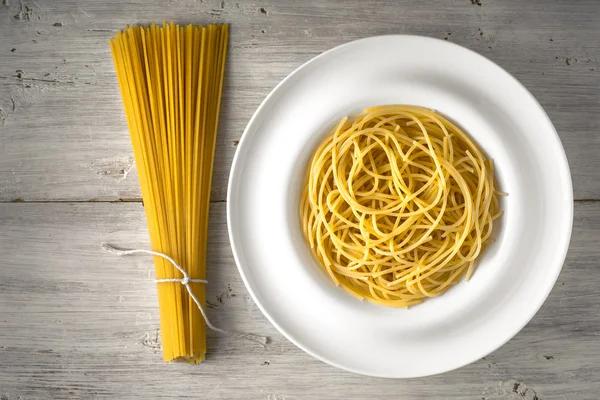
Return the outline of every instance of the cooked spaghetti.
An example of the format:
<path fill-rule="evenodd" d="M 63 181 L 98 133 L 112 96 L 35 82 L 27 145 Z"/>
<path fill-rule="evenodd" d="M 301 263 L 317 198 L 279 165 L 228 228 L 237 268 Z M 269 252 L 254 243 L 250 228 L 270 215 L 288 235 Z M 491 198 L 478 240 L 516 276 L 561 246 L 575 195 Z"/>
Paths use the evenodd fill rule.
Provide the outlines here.
<path fill-rule="evenodd" d="M 476 260 L 491 237 L 494 220 L 501 215 L 495 181 L 493 163 L 461 129 L 436 112 L 421 107 L 401 105 L 371 107 L 355 119 L 343 118 L 328 138 L 319 146 L 311 160 L 301 201 L 302 229 L 315 257 L 333 281 L 355 296 L 378 304 L 395 307 L 408 307 L 443 293 L 464 278 L 469 279 L 474 269 Z"/>
<path fill-rule="evenodd" d="M 209 201 L 214 152 L 228 38 L 227 25 L 207 26 L 179 26 L 172 23 L 161 26 L 129 27 L 115 36 L 110 43 L 129 127 L 148 224 L 152 250 L 172 257 L 193 279 L 205 279 Z M 157 284 L 163 355 L 165 361 L 177 360 L 197 363 L 203 360 L 206 352 L 206 328 L 204 319 L 183 285 L 177 282 Z M 154 257 L 156 279 L 182 279 L 181 273 L 163 258 Z M 205 307 L 205 288 L 203 283 L 190 283 L 191 290 Z"/>

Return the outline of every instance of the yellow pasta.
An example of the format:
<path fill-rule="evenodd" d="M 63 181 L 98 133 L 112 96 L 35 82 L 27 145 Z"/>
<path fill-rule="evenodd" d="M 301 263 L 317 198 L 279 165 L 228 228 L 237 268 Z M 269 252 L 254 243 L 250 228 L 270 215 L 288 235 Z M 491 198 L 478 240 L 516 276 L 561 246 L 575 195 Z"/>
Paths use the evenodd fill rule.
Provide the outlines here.
<path fill-rule="evenodd" d="M 474 269 L 476 259 L 490 239 L 494 220 L 501 215 L 495 181 L 493 164 L 461 129 L 436 112 L 421 107 L 401 105 L 388 105 L 366 109 L 363 114 L 353 119 L 343 118 L 333 132 L 317 149 L 308 168 L 306 185 L 303 191 L 300 212 L 303 232 L 316 259 L 333 281 L 355 296 L 378 304 L 395 307 L 408 307 L 443 293 L 464 278 L 469 279 Z"/>
<path fill-rule="evenodd" d="M 196 26 L 182 26 L 167 22 L 162 26 L 153 25 L 146 27 L 134 26 L 116 34 L 110 43 L 128 123 L 143 196 L 152 249 L 170 256 L 194 279 L 205 279 L 208 214 L 213 161 L 228 37 L 228 25 Z M 205 321 L 183 286 L 178 282 L 157 284 L 163 354 L 165 361 L 177 360 L 197 363 L 203 360 L 206 352 Z M 154 257 L 156 279 L 181 278 L 181 274 L 170 263 L 159 257 Z M 203 283 L 191 283 L 191 288 L 204 308 L 205 302 L 205 288 Z"/>

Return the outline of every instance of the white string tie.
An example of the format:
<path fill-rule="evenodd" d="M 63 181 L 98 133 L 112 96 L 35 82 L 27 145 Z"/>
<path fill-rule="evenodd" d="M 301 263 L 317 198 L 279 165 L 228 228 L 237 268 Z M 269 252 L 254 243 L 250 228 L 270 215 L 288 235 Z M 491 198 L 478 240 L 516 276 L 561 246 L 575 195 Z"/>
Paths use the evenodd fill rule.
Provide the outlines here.
<path fill-rule="evenodd" d="M 201 313 L 208 327 L 212 330 L 226 335 L 230 335 L 242 338 L 256 342 L 264 346 L 268 343 L 268 337 L 238 332 L 229 332 L 215 326 L 210 322 L 206 313 L 200 302 L 193 292 L 190 283 L 202 283 L 207 284 L 208 280 L 190 278 L 186 271 L 172 258 L 165 254 L 151 250 L 139 249 L 123 249 L 104 243 L 102 246 L 104 250 L 120 256 L 124 256 L 136 254 L 147 254 L 163 258 L 168 261 L 182 274 L 183 278 L 177 278 L 155 279 L 154 283 L 179 283 L 185 286 L 189 295 L 197 306 Z"/>

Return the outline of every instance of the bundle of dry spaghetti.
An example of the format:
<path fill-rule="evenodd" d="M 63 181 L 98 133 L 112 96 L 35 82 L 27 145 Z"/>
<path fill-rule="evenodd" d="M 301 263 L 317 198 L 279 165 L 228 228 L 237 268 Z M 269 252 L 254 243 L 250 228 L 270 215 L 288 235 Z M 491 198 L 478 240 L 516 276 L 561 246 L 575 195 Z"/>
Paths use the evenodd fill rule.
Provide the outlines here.
<path fill-rule="evenodd" d="M 227 25 L 205 26 L 181 26 L 166 23 L 162 26 L 128 27 L 111 39 L 110 43 L 129 127 L 142 193 L 153 251 L 167 255 L 184 268 L 187 275 L 195 280 L 205 279 L 208 214 L 213 162 L 228 37 Z M 182 274 L 164 258 L 154 257 L 156 279 L 164 283 L 157 285 L 164 361 L 178 360 L 198 363 L 204 359 L 206 326 L 201 311 L 181 283 Z M 203 283 L 191 281 L 190 288 L 204 308 L 206 287 Z"/>
<path fill-rule="evenodd" d="M 498 195 L 505 194 L 496 190 L 493 164 L 462 130 L 444 117 L 430 110 L 414 106 L 392 105 L 371 108 L 352 120 L 344 118 L 316 151 L 308 168 L 308 176 L 301 203 L 301 214 L 303 230 L 314 255 L 333 281 L 357 297 L 387 306 L 407 307 L 443 293 L 465 276 L 469 278 L 485 245 L 490 241 L 494 220 L 500 216 Z"/>

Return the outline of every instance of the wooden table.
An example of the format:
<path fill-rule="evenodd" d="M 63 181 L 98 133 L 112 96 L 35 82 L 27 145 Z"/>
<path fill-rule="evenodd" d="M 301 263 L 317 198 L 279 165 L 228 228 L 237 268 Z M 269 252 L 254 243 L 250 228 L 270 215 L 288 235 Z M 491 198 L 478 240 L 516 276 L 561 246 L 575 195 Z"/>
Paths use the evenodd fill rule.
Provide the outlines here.
<path fill-rule="evenodd" d="M 0 400 L 59 399 L 309 399 L 597 399 L 600 391 L 600 123 L 600 1 L 586 0 L 439 0 L 266 1 L 262 2 L 198 0 L 104 0 L 3 0 L 0 6 L 0 338 Z M 425 35 L 448 40 L 478 51 L 511 72 L 533 92 L 554 122 L 567 153 L 574 183 L 575 223 L 569 254 L 554 291 L 533 320 L 508 344 L 472 365 L 435 377 L 407 380 L 374 379 L 341 371 L 308 356 L 279 334 L 262 315 L 247 293 L 234 264 L 226 231 L 225 204 L 227 178 L 237 141 L 255 109 L 274 86 L 300 64 L 336 45 L 362 37 L 392 33 Z M 209 248 L 209 315 L 218 326 L 270 335 L 271 343 L 264 348 L 238 339 L 208 333 L 208 359 L 200 366 L 162 363 L 159 344 L 158 317 L 152 260 L 144 257 L 119 258 L 101 251 L 103 241 L 147 249 L 149 244 L 137 175 L 107 39 L 127 24 L 148 23 L 155 20 L 199 23 L 230 22 L 231 37 L 212 195 Z"/>

